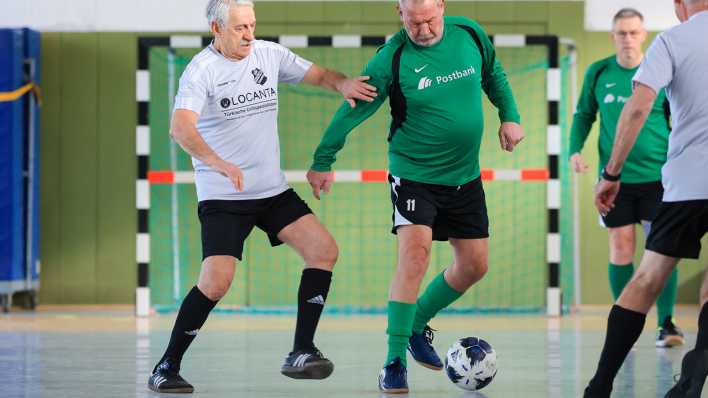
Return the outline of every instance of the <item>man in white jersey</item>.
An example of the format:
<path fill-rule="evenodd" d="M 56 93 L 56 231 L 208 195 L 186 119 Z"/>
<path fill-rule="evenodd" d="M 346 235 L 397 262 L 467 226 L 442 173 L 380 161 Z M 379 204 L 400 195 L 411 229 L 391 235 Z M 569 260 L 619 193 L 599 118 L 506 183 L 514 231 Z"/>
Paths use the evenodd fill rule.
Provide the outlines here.
<path fill-rule="evenodd" d="M 646 249 L 640 266 L 610 312 L 605 343 L 596 372 L 585 391 L 585 397 L 610 397 L 614 379 L 629 351 L 641 334 L 647 313 L 681 258 L 698 258 L 701 250 L 701 239 L 708 230 L 708 50 L 704 42 L 708 34 L 708 0 L 674 0 L 677 16 L 683 23 L 657 36 L 634 78 L 634 93 L 621 114 L 611 157 L 596 188 L 595 204 L 603 216 L 612 209 L 619 189 L 619 180 L 623 165 L 650 111 L 658 93 L 664 87 L 672 109 L 673 130 L 669 137 L 668 159 L 662 170 L 664 193 L 662 203 L 647 239 Z M 695 348 L 684 356 L 680 380 L 665 396 L 673 398 L 681 397 L 700 398 L 708 370 L 708 275 L 704 280 L 700 295 L 702 306 L 698 322 L 698 332 Z"/>
<path fill-rule="evenodd" d="M 285 243 L 295 249 L 305 262 L 298 294 L 298 312 L 293 349 L 287 356 L 281 370 L 284 375 L 299 379 L 324 379 L 333 372 L 333 364 L 313 345 L 314 334 L 327 297 L 338 250 L 334 239 L 313 214 L 307 205 L 288 185 L 280 166 L 280 153 L 277 126 L 278 102 L 278 83 L 304 83 L 338 91 L 355 107 L 355 100 L 372 101 L 376 95 L 374 87 L 364 83 L 366 78 L 349 79 L 340 73 L 322 68 L 298 56 L 279 44 L 257 40 L 254 36 L 256 21 L 253 2 L 245 0 L 208 0 L 207 15 L 214 38 L 213 43 L 194 57 L 181 77 L 172 122 L 171 135 L 193 158 L 202 235 L 203 261 L 198 283 L 186 296 L 179 311 L 167 350 L 156 366 L 148 382 L 148 387 L 155 392 L 193 392 L 193 387 L 178 374 L 182 357 L 215 305 L 227 292 L 233 279 L 236 261 L 241 260 L 244 241 L 255 226 L 267 233 L 273 246 Z"/>

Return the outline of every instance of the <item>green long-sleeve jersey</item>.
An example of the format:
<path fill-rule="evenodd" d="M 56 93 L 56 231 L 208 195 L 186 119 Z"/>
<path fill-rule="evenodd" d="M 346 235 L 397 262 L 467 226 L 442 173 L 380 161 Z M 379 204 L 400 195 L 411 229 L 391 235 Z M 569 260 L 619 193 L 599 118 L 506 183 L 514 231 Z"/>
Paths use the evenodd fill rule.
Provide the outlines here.
<path fill-rule="evenodd" d="M 571 132 L 570 155 L 581 151 L 599 111 L 600 117 L 600 131 L 598 145 L 600 161 L 599 170 L 603 169 L 609 160 L 614 142 L 617 125 L 624 105 L 632 95 L 632 80 L 638 68 L 627 69 L 618 64 L 616 57 L 612 56 L 594 63 L 588 68 L 574 118 Z M 656 101 L 647 120 L 640 133 L 623 167 L 621 181 L 628 183 L 642 183 L 661 181 L 661 169 L 667 159 L 668 139 L 670 132 L 668 120 L 668 111 L 665 107 L 666 99 L 663 89 L 657 95 Z"/>
<path fill-rule="evenodd" d="M 461 185 L 480 176 L 479 153 L 483 130 L 482 89 L 499 111 L 501 122 L 521 122 L 514 98 L 504 70 L 496 57 L 493 44 L 479 24 L 465 17 L 445 17 L 443 39 L 431 47 L 416 46 L 403 29 L 382 46 L 368 63 L 361 75 L 372 77 L 367 81 L 378 89 L 378 95 L 372 103 L 359 101 L 354 109 L 345 102 L 333 117 L 315 153 L 312 169 L 318 171 L 329 171 L 350 132 L 375 112 L 389 98 L 392 117 L 389 135 L 389 169 L 392 174 L 413 181 L 450 186 Z"/>

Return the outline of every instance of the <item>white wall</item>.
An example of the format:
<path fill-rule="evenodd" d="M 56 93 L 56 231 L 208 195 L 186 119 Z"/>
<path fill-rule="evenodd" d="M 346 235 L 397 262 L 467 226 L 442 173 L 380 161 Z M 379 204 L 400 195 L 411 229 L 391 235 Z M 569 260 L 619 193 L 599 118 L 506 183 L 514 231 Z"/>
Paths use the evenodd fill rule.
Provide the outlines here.
<path fill-rule="evenodd" d="M 27 26 L 42 31 L 181 31 L 203 32 L 208 30 L 204 14 L 207 0 L 0 0 L 0 27 L 14 27 Z M 398 0 L 254 0 L 257 2 L 278 1 L 301 2 L 311 1 L 322 2 L 359 1 L 368 2 L 394 2 Z M 472 2 L 481 0 L 446 0 L 450 2 Z M 503 2 L 512 0 L 485 0 Z M 668 1 L 666 0 L 645 0 L 648 1 Z M 568 1 L 583 1 L 581 0 L 564 0 Z"/>
<path fill-rule="evenodd" d="M 197 31 L 202 32 L 208 30 L 205 14 L 206 0 L 0 0 L 0 27 L 31 27 L 41 31 Z"/>
<path fill-rule="evenodd" d="M 12 27 L 27 26 L 43 31 L 188 31 L 203 32 L 208 30 L 204 14 L 206 0 L 0 0 L 0 27 Z M 639 9 L 645 16 L 647 25 L 650 30 L 660 31 L 678 23 L 674 14 L 672 0 L 585 0 L 585 29 L 592 31 L 611 31 L 611 19 L 620 8 L 629 6 Z M 393 0 L 362 0 L 380 2 Z M 318 0 L 323 1 L 346 1 L 344 0 Z M 255 0 L 261 2 L 275 0 Z M 284 0 L 288 1 L 304 1 L 302 0 Z"/>
<path fill-rule="evenodd" d="M 650 31 L 662 31 L 679 23 L 675 14 L 672 0 L 585 0 L 585 29 L 591 31 L 611 31 L 613 17 L 621 8 L 630 7 L 637 9 L 645 16 L 645 24 Z"/>

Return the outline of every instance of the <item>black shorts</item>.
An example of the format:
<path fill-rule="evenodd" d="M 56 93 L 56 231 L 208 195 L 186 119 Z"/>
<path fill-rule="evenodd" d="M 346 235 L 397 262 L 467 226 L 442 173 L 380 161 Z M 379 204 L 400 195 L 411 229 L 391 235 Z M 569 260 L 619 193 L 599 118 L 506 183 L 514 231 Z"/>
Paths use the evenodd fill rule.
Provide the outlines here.
<path fill-rule="evenodd" d="M 708 230 L 708 200 L 696 200 L 694 201 L 670 202 L 661 203 L 659 212 L 652 225 L 651 231 L 647 240 L 646 249 L 674 258 L 687 258 L 698 259 L 701 248 L 701 239 Z"/>
<path fill-rule="evenodd" d="M 201 225 L 201 230 L 203 259 L 216 255 L 229 255 L 241 260 L 245 240 L 255 226 L 264 231 L 268 236 L 272 247 L 283 243 L 277 237 L 278 233 L 284 228 L 302 217 L 312 212 L 308 206 L 292 189 L 288 190 L 276 196 L 264 199 L 246 200 L 206 200 L 198 203 L 198 213 Z"/>
<path fill-rule="evenodd" d="M 615 207 L 605 216 L 601 217 L 603 226 L 610 228 L 615 228 L 640 223 L 643 221 L 653 221 L 656 216 L 663 197 L 663 187 L 661 181 L 656 182 L 631 184 L 633 183 L 624 183 L 620 184 L 620 189 L 615 201 Z"/>
<path fill-rule="evenodd" d="M 485 197 L 481 177 L 460 186 L 449 186 L 421 183 L 408 180 L 389 175 L 389 181 L 391 185 L 391 198 L 393 205 L 393 224 L 392 233 L 396 233 L 397 227 L 405 225 L 425 225 L 433 228 L 433 240 L 446 241 L 450 238 L 465 239 L 481 239 L 489 237 L 489 226 Z"/>

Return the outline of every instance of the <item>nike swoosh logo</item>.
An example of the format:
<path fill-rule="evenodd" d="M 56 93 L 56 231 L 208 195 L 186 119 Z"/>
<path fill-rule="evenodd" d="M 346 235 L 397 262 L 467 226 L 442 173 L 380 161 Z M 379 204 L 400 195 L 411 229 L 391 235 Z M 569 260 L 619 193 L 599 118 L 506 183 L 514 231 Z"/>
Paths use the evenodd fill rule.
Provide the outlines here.
<path fill-rule="evenodd" d="M 425 65 L 425 66 L 418 68 L 414 68 L 415 73 L 419 73 L 420 72 L 426 68 L 427 68 L 428 64 Z"/>
<path fill-rule="evenodd" d="M 610 88 L 616 86 L 616 83 L 608 83 L 610 84 L 606 84 L 606 88 Z"/>

